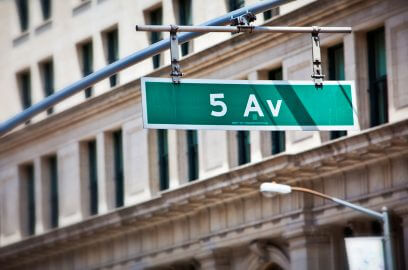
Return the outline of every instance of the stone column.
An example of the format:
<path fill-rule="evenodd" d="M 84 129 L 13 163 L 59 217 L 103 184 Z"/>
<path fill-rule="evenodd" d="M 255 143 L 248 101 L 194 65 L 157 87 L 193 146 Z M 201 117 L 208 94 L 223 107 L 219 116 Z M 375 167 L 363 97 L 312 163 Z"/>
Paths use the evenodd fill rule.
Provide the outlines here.
<path fill-rule="evenodd" d="M 181 185 L 186 179 L 186 166 L 182 166 L 186 163 L 185 156 L 184 157 L 186 140 L 185 139 L 185 131 L 181 130 L 182 131 L 174 130 L 168 130 L 168 144 L 169 166 L 169 188 L 172 189 L 177 187 Z"/>
<path fill-rule="evenodd" d="M 114 208 L 114 195 L 113 170 L 113 156 L 112 139 L 109 135 L 102 132 L 102 133 L 97 134 L 97 156 L 98 178 L 98 213 L 100 214 L 105 213 Z"/>
<path fill-rule="evenodd" d="M 58 203 L 59 209 L 59 217 L 58 226 L 65 226 L 80 221 L 83 217 L 81 205 L 87 203 L 81 197 L 81 188 L 79 166 L 79 144 L 76 142 L 69 144 L 58 150 L 57 154 L 58 160 L 58 195 L 59 199 Z"/>
<path fill-rule="evenodd" d="M 295 232 L 289 232 L 286 234 L 289 245 L 289 254 L 291 266 L 291 269 L 296 270 L 326 270 L 333 269 L 330 237 L 325 233 L 320 232 L 320 230 L 303 230 L 305 229 Z"/>
<path fill-rule="evenodd" d="M 408 212 L 406 212 L 405 215 L 401 216 L 402 221 L 401 223 L 402 229 L 401 227 L 402 233 L 400 240 L 403 243 L 399 243 L 399 248 L 400 246 L 402 250 L 400 250 L 399 258 L 401 258 L 399 262 L 397 262 L 397 266 L 399 263 L 400 268 L 403 269 L 407 269 L 408 265 Z M 398 249 L 394 249 L 395 251 L 399 251 Z M 394 235 L 394 240 L 395 238 L 395 233 Z M 408 211 L 408 209 L 405 210 Z"/>
<path fill-rule="evenodd" d="M 251 162 L 261 161 L 263 157 L 262 152 L 262 132 L 253 130 L 251 131 L 250 132 L 250 136 L 251 150 L 250 148 L 251 156 Z M 258 71 L 254 71 L 249 74 L 248 75 L 248 79 L 249 81 L 254 80 L 258 80 Z"/>
<path fill-rule="evenodd" d="M 123 124 L 123 137 L 124 169 L 125 191 L 125 205 L 131 205 L 137 203 L 150 197 L 151 191 L 149 181 L 149 155 L 148 131 L 142 127 L 142 123 L 133 119 Z"/>
<path fill-rule="evenodd" d="M 208 251 L 204 253 L 198 255 L 196 259 L 197 259 L 200 265 L 200 270 L 230 270 L 231 268 L 231 254 L 230 250 L 225 250 L 221 251 L 217 250 L 218 251 Z"/>
<path fill-rule="evenodd" d="M 48 191 L 43 182 L 43 177 L 42 164 L 41 157 L 36 157 L 34 160 L 34 179 L 35 179 L 34 183 L 35 197 L 35 220 L 36 218 L 35 225 L 35 234 L 41 234 L 47 230 L 47 226 L 46 221 L 47 223 L 48 218 L 44 217 L 49 213 L 45 213 L 47 208 L 44 208 L 44 204 L 46 204 L 47 200 Z"/>

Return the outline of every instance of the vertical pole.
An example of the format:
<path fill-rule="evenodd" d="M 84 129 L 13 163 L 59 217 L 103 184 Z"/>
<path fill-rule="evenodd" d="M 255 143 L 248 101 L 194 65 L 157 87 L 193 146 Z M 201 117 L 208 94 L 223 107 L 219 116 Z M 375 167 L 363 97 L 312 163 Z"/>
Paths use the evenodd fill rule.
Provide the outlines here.
<path fill-rule="evenodd" d="M 170 38 L 170 44 L 171 64 L 171 71 L 170 75 L 172 78 L 173 83 L 177 83 L 176 84 L 180 83 L 180 78 L 182 75 L 180 68 L 179 59 L 179 43 L 178 39 L 177 32 L 178 27 L 174 25 L 171 25 Z"/>
<path fill-rule="evenodd" d="M 389 214 L 387 207 L 384 206 L 382 209 L 383 219 L 383 231 L 384 235 L 385 253 L 385 259 L 386 269 L 389 270 L 395 270 L 395 261 L 393 249 L 393 243 L 392 239 L 391 226 Z"/>
<path fill-rule="evenodd" d="M 316 26 L 313 26 L 312 39 L 312 53 L 313 73 L 311 77 L 312 77 L 314 81 L 317 88 L 322 88 L 323 86 L 323 80 L 324 76 L 322 73 L 321 61 L 320 40 L 319 36 L 320 28 Z"/>

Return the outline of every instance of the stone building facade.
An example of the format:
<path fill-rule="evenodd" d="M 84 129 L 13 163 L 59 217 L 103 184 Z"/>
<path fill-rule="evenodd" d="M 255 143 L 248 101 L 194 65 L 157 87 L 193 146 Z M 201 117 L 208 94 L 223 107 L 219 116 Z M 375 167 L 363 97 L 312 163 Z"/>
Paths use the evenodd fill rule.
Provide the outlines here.
<path fill-rule="evenodd" d="M 379 211 L 383 205 L 393 212 L 393 239 L 398 269 L 406 269 L 408 265 L 408 122 L 408 6 L 405 0 L 378 1 L 374 0 L 304 1 L 264 22 L 266 25 L 319 26 L 352 26 L 353 34 L 321 34 L 323 65 L 329 79 L 355 80 L 357 90 L 360 130 L 349 133 L 292 131 L 277 133 L 253 131 L 244 133 L 233 131 L 199 131 L 193 135 L 181 130 L 160 131 L 143 129 L 140 90 L 140 76 L 167 77 L 169 70 L 167 53 L 159 62 L 162 67 L 152 70 L 152 60 L 120 73 L 112 91 L 108 80 L 95 85 L 92 97 L 86 98 L 82 93 L 22 127 L 0 138 L 0 269 L 348 269 L 344 243 L 344 237 L 382 235 L 381 224 L 359 213 L 324 200 L 301 193 L 265 197 L 258 191 L 261 183 L 271 181 L 311 188 Z M 251 34 L 223 35 L 215 38 L 211 46 L 207 46 L 205 36 L 189 45 L 193 52 L 185 56 L 180 63 L 187 78 L 308 80 L 312 71 L 310 34 Z M 78 33 L 61 37 L 64 42 L 54 44 L 56 54 L 54 64 L 58 64 L 57 55 L 66 43 L 84 40 L 88 27 L 99 30 L 92 38 L 94 51 L 102 47 L 103 33 L 113 25 L 108 16 L 97 17 L 97 9 L 113 10 L 120 9 L 124 21 L 133 26 L 133 11 L 149 11 L 162 5 L 163 23 L 170 23 L 177 18 L 166 19 L 172 12 L 163 11 L 176 1 L 135 1 L 134 7 L 126 9 L 126 1 L 89 0 L 72 3 L 69 16 L 81 16 L 81 22 L 61 24 L 60 28 L 78 27 Z M 46 27 L 57 27 L 58 17 L 55 13 L 56 19 L 19 36 L 11 42 L 16 52 L 4 56 L 18 74 L 30 49 L 24 42 L 46 44 Z M 9 93 L 2 92 L 2 115 L 4 119 L 21 109 L 18 94 L 22 84 L 6 70 L 2 75 L 10 89 L 15 89 L 8 104 L 4 101 Z M 66 70 L 56 68 L 55 80 L 57 88 L 80 78 L 82 69 L 70 62 L 76 56 L 66 53 Z M 125 23 L 120 23 L 119 31 L 119 52 L 120 57 L 132 51 L 130 43 L 147 46 L 149 36 L 145 33 L 127 35 L 128 39 L 120 39 Z M 41 74 L 48 69 L 38 64 L 40 57 L 30 57 L 34 102 L 41 94 Z M 230 1 L 219 1 L 223 7 L 208 7 L 200 1 L 192 0 L 193 15 L 204 21 L 200 6 L 213 16 L 224 14 Z M 106 56 L 95 56 L 94 70 L 102 66 L 111 58 Z M 86 12 L 95 16 L 91 23 L 87 23 Z"/>

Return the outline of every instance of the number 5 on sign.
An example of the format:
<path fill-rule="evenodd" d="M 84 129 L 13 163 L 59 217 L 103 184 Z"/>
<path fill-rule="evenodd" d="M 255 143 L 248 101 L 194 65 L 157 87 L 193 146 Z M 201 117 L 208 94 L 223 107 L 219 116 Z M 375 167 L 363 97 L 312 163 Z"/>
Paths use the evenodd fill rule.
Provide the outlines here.
<path fill-rule="evenodd" d="M 220 117 L 224 116 L 227 112 L 227 107 L 225 103 L 223 101 L 217 100 L 215 99 L 220 98 L 218 99 L 224 98 L 224 94 L 220 93 L 216 93 L 218 94 L 210 94 L 210 104 L 213 106 L 219 106 L 221 107 L 221 111 L 211 111 L 211 116 Z"/>

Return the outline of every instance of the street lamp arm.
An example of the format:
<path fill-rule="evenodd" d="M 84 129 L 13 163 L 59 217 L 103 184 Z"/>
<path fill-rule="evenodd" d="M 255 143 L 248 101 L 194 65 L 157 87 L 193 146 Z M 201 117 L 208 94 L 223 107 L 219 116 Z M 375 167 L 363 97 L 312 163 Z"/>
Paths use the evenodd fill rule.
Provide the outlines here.
<path fill-rule="evenodd" d="M 382 221 L 384 221 L 384 216 L 383 214 L 351 203 L 331 196 L 315 191 L 310 189 L 299 187 L 292 187 L 290 188 L 294 191 L 304 192 L 307 193 L 327 199 L 337 203 L 338 204 L 351 208 L 355 210 L 366 214 Z"/>
<path fill-rule="evenodd" d="M 381 220 L 383 224 L 384 242 L 385 256 L 386 270 L 395 270 L 395 260 L 391 232 L 391 223 L 388 211 L 386 207 L 383 206 L 382 213 L 377 212 L 357 205 L 313 190 L 301 187 L 294 187 L 287 185 L 273 182 L 271 183 L 262 183 L 260 187 L 260 191 L 265 194 L 273 193 L 286 194 L 290 193 L 293 191 L 308 193 L 325 199 L 330 200 L 336 203 L 355 210 L 375 218 Z"/>

